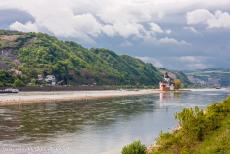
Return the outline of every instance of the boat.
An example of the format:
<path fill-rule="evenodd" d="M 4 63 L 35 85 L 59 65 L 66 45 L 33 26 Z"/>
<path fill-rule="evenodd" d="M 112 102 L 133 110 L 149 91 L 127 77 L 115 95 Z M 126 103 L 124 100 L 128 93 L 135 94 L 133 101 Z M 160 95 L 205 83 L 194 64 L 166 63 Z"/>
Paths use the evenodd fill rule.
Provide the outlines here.
<path fill-rule="evenodd" d="M 8 89 L 0 90 L 0 93 L 19 93 L 19 89 L 11 88 L 6 88 Z"/>

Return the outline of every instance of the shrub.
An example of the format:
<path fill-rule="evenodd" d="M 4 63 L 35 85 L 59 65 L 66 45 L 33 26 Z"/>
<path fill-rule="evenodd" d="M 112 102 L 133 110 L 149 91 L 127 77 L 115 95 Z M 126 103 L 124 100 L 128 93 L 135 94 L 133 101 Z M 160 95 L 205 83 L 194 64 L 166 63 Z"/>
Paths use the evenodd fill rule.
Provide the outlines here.
<path fill-rule="evenodd" d="M 14 79 L 8 72 L 4 70 L 0 70 L 0 86 L 4 87 L 2 86 L 8 86 L 12 84 L 14 80 Z"/>
<path fill-rule="evenodd" d="M 230 153 L 230 138 L 229 140 L 230 129 L 229 131 L 230 125 L 230 96 L 221 103 L 217 103 L 210 106 L 205 110 L 205 112 L 197 107 L 195 109 L 191 108 L 186 108 L 181 112 L 176 114 L 176 117 L 181 127 L 180 129 L 172 133 L 161 133 L 160 137 L 157 140 L 157 146 L 152 149 L 152 154 L 183 154 L 195 153 L 197 154 L 206 153 L 204 154 L 215 153 Z"/>
<path fill-rule="evenodd" d="M 146 146 L 144 145 L 139 141 L 134 141 L 134 142 L 124 147 L 123 148 L 121 153 L 124 154 L 146 154 Z"/>
<path fill-rule="evenodd" d="M 179 113 L 177 113 L 176 118 L 178 119 L 184 133 L 185 133 L 186 137 L 189 137 L 191 139 L 202 140 L 203 135 L 204 131 L 204 116 L 203 111 L 197 107 L 193 110 L 192 108 L 187 108 L 183 109 L 183 111 Z"/>
<path fill-rule="evenodd" d="M 26 84 L 22 83 L 24 82 L 19 79 L 16 79 L 13 84 L 15 87 L 21 87 L 25 85 Z"/>
<path fill-rule="evenodd" d="M 181 80 L 177 79 L 175 81 L 174 79 L 175 89 L 180 89 L 181 87 L 181 83 L 182 85 Z"/>
<path fill-rule="evenodd" d="M 165 145 L 163 146 L 168 147 L 175 143 L 175 138 L 173 134 L 169 133 L 165 133 L 161 132 L 161 133 L 158 139 L 157 138 L 157 143 L 160 145 Z"/>

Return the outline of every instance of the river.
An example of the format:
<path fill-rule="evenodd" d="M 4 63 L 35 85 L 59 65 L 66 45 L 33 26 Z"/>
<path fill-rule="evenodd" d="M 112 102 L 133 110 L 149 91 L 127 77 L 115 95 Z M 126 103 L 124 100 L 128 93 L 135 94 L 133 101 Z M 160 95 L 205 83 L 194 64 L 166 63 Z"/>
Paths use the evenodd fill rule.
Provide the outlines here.
<path fill-rule="evenodd" d="M 230 92 L 222 90 L 198 90 L 193 92 L 167 93 L 153 94 L 144 96 L 128 97 L 97 101 L 89 101 L 62 103 L 54 103 L 32 104 L 22 105 L 0 106 L 0 153 L 9 154 L 96 154 L 119 154 L 123 146 L 130 143 L 135 140 L 139 140 L 146 145 L 152 144 L 161 131 L 170 131 L 178 124 L 174 117 L 175 113 L 180 111 L 186 107 L 193 107 L 197 106 L 203 108 L 209 104 L 224 99 Z"/>

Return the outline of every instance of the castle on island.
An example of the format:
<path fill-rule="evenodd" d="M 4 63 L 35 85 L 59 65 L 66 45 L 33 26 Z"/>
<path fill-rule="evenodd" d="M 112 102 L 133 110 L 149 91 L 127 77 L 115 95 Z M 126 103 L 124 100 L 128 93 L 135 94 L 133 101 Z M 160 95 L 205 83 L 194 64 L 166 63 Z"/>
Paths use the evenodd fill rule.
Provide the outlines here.
<path fill-rule="evenodd" d="M 167 72 L 164 74 L 164 80 L 162 81 L 160 81 L 159 85 L 159 89 L 162 91 L 173 91 L 175 88 L 174 83 L 169 76 Z"/>

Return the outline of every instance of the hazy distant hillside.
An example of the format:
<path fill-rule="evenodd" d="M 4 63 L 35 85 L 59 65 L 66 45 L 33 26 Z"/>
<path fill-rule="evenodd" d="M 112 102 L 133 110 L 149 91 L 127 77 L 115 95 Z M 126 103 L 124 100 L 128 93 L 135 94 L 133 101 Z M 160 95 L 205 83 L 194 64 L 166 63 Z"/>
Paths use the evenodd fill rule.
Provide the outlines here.
<path fill-rule="evenodd" d="M 7 31 L 2 30 L 0 33 L 0 86 L 5 86 L 15 84 L 20 85 L 35 84 L 39 75 L 45 76 L 50 74 L 55 76 L 60 83 L 65 84 L 77 85 L 82 84 L 114 85 L 157 85 L 162 78 L 160 72 L 155 67 L 150 64 L 147 64 L 138 59 L 133 58 L 129 56 L 119 56 L 107 49 L 87 49 L 76 43 L 72 42 L 67 42 L 59 40 L 57 38 L 41 33 L 26 33 Z"/>
<path fill-rule="evenodd" d="M 185 71 L 186 76 L 187 75 L 191 82 L 204 85 L 207 86 L 216 86 L 229 87 L 230 85 L 230 69 L 212 68 L 208 68 L 210 69 L 206 69 L 191 71 Z"/>

